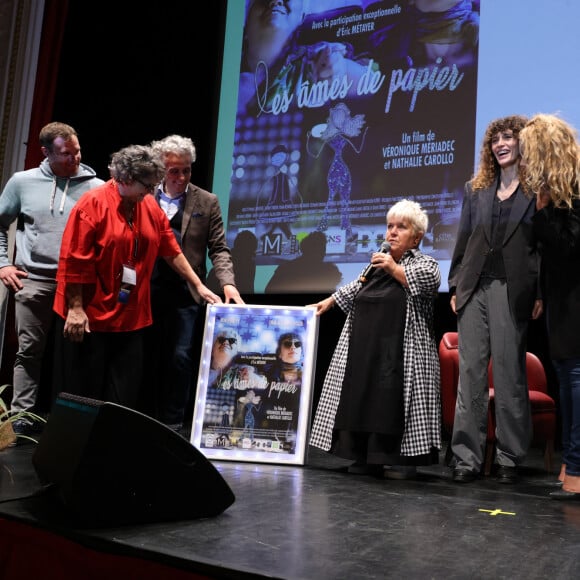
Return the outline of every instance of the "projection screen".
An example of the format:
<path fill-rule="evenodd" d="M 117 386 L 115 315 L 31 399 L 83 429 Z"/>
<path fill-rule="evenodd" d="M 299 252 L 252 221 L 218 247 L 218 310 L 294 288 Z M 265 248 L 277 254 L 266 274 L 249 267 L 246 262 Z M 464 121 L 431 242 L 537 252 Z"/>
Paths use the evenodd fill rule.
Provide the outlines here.
<path fill-rule="evenodd" d="M 460 212 L 464 185 L 476 167 L 478 151 L 485 127 L 494 118 L 512 114 L 557 113 L 579 127 L 578 75 L 574 74 L 580 39 L 574 28 L 580 15 L 580 4 L 567 0 L 459 0 L 372 1 L 364 0 L 232 0 L 228 1 L 213 190 L 219 195 L 230 245 L 233 249 L 242 292 L 283 294 L 328 292 L 338 285 L 356 279 L 385 238 L 385 214 L 391 205 L 402 198 L 417 200 L 429 213 L 429 228 L 420 248 L 440 261 L 443 291 L 447 291 L 447 275 Z"/>

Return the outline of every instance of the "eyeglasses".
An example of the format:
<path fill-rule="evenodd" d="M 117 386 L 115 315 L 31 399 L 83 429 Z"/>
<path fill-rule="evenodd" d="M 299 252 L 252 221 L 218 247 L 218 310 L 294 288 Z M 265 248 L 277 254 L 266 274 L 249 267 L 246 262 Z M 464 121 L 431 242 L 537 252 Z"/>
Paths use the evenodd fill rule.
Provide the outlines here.
<path fill-rule="evenodd" d="M 294 346 L 297 348 L 301 348 L 302 346 L 302 342 L 298 340 L 286 340 L 282 343 L 285 348 L 292 348 L 290 347 Z"/>
<path fill-rule="evenodd" d="M 231 347 L 237 343 L 237 338 L 232 337 L 228 337 L 220 336 L 217 339 L 218 343 L 222 345 L 228 342 Z"/>
<path fill-rule="evenodd" d="M 152 184 L 146 183 L 136 178 L 135 181 L 136 181 L 144 187 L 147 191 L 151 193 L 154 192 L 155 189 L 157 185 L 156 183 Z"/>
<path fill-rule="evenodd" d="M 191 175 L 192 171 L 190 167 L 181 168 L 175 167 L 173 167 L 168 169 L 166 173 L 173 177 L 175 177 L 181 175 L 187 176 Z"/>

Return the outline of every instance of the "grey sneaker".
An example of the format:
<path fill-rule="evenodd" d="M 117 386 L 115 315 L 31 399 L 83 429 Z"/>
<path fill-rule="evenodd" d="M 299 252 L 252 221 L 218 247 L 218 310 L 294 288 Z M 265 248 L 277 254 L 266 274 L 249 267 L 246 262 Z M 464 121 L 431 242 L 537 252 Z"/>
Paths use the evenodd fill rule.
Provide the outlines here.
<path fill-rule="evenodd" d="M 16 437 L 14 441 L 10 443 L 9 447 L 15 447 L 23 440 L 19 437 L 23 435 L 28 437 L 30 430 L 31 424 L 23 419 L 18 419 L 12 422 L 12 427 Z"/>
<path fill-rule="evenodd" d="M 29 436 L 34 433 L 34 428 L 33 423 L 25 419 L 16 419 L 12 424 L 14 432 L 18 435 L 25 435 Z"/>
<path fill-rule="evenodd" d="M 43 423 L 35 421 L 32 421 L 26 418 L 21 418 L 15 420 L 12 424 L 14 433 L 17 435 L 17 440 L 10 446 L 15 446 L 21 443 L 32 441 L 36 442 L 43 429 Z"/>

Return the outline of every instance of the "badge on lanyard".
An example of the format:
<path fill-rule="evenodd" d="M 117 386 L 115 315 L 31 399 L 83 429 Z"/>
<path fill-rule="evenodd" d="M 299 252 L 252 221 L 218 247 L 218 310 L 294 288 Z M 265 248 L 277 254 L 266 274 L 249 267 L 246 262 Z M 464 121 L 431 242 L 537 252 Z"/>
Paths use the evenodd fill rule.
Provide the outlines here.
<path fill-rule="evenodd" d="M 136 271 L 134 267 L 129 265 L 123 265 L 122 278 L 121 287 L 119 292 L 118 301 L 123 304 L 127 303 L 129 299 L 131 290 L 133 289 L 137 282 L 136 275 Z"/>

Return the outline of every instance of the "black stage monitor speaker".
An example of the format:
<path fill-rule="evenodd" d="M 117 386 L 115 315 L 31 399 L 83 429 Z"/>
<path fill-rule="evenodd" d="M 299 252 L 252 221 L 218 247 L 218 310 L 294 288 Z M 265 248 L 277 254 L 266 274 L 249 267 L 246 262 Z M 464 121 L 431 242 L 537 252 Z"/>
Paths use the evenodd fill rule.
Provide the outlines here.
<path fill-rule="evenodd" d="M 229 507 L 235 500 L 233 492 L 212 463 L 188 441 L 161 423 L 139 412 L 117 404 L 79 397 L 68 393 L 59 393 L 32 458 L 35 470 L 48 495 L 56 498 L 80 525 L 101 526 L 187 519 L 216 516 Z"/>

